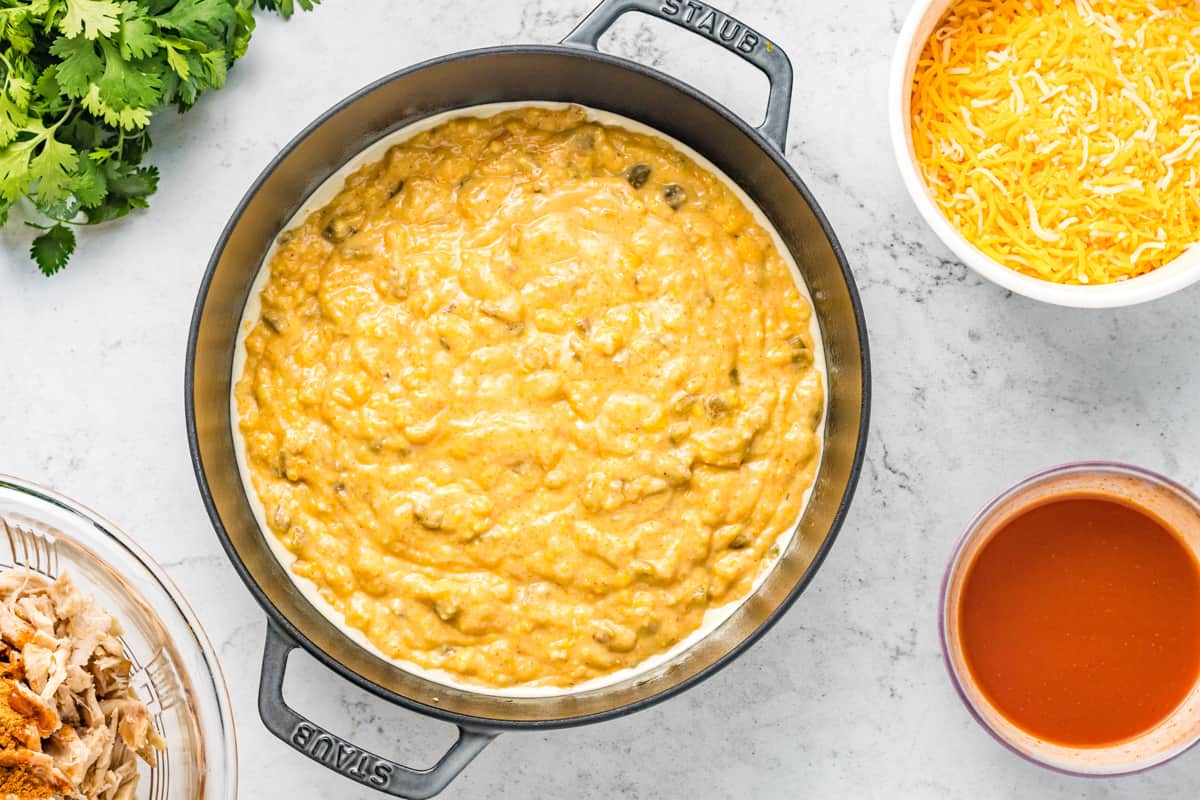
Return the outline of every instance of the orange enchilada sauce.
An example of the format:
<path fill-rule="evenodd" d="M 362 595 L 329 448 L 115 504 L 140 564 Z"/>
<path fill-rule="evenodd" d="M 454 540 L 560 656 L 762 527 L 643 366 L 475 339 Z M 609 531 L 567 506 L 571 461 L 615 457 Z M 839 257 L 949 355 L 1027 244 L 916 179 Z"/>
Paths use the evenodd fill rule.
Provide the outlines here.
<path fill-rule="evenodd" d="M 1150 515 L 1116 498 L 1072 494 L 1032 507 L 1006 522 L 979 551 L 967 572 L 958 608 L 959 639 L 972 678 L 992 705 L 1014 725 L 1043 740 L 1066 746 L 1100 747 L 1131 739 L 1158 724 L 1182 702 L 1200 676 L 1200 567 L 1180 536 Z"/>

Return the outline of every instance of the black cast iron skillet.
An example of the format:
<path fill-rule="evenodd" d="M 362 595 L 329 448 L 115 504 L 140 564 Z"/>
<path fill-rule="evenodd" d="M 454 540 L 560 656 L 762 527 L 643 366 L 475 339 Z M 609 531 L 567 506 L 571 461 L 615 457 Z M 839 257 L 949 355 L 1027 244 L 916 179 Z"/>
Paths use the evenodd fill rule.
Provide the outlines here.
<path fill-rule="evenodd" d="M 267 614 L 269 622 L 258 709 L 267 728 L 298 751 L 357 782 L 399 797 L 424 798 L 440 792 L 500 731 L 556 728 L 599 721 L 645 708 L 700 682 L 740 654 L 779 618 L 811 580 L 841 525 L 860 471 L 868 424 L 869 376 L 866 331 L 853 279 L 833 231 L 805 186 L 783 157 L 793 73 L 786 55 L 767 37 L 697 0 L 605 0 L 558 46 L 507 46 L 453 54 L 400 71 L 364 89 L 329 110 L 292 141 L 253 184 L 222 233 L 201 286 L 190 330 L 186 379 L 187 426 L 194 469 L 212 522 L 237 571 Z M 434 113 L 487 103 L 524 100 L 567 101 L 624 115 L 679 139 L 707 157 L 742 187 L 770 218 L 795 258 L 814 299 L 828 370 L 828 405 L 823 456 L 810 503 L 788 548 L 757 590 L 723 624 L 684 653 L 648 673 L 603 689 L 539 698 L 502 697 L 434 683 L 391 664 L 358 645 L 309 603 L 272 553 L 252 514 L 236 465 L 229 407 L 232 362 L 237 331 L 252 282 L 273 239 L 317 186 L 370 143 Z M 300 646 L 335 673 L 382 698 L 459 726 L 460 738 L 434 767 L 420 771 L 369 753 L 311 723 L 284 702 L 281 685 L 290 651 Z M 771 85 L 765 122 L 756 130 L 711 99 L 671 77 L 595 49 L 601 34 L 628 10 L 650 14 L 704 36 L 764 71 Z"/>

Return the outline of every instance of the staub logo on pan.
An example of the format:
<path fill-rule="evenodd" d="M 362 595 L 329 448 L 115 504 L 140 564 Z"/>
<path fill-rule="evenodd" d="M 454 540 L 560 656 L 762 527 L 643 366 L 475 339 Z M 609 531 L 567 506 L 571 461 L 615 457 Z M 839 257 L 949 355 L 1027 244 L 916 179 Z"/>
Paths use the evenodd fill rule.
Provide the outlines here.
<path fill-rule="evenodd" d="M 303 752 L 345 776 L 376 788 L 388 786 L 393 770 L 392 765 L 323 731 L 308 723 L 300 723 L 293 729 L 290 739 L 292 744 Z"/>
<path fill-rule="evenodd" d="M 762 41 L 757 33 L 721 12 L 695 0 L 662 0 L 660 10 L 663 14 L 680 20 L 686 25 L 744 53 L 752 53 Z"/>

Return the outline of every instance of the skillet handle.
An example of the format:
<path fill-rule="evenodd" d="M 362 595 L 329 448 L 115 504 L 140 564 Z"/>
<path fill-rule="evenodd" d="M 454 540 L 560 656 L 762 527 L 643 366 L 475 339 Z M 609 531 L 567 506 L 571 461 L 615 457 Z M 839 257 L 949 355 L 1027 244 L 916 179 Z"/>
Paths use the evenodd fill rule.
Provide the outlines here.
<path fill-rule="evenodd" d="M 413 769 L 360 748 L 312 723 L 288 706 L 281 692 L 289 653 L 298 645 L 269 620 L 267 631 L 259 694 L 259 713 L 268 730 L 300 753 L 349 779 L 392 796 L 416 800 L 430 798 L 444 789 L 497 734 L 493 731 L 473 730 L 459 726 L 459 739 L 433 767 L 423 770 Z"/>
<path fill-rule="evenodd" d="M 793 82 L 793 70 L 787 54 L 766 37 L 727 14 L 699 0 L 603 0 L 562 40 L 562 44 L 597 49 L 599 38 L 624 14 L 632 11 L 641 12 L 665 20 L 714 42 L 761 70 L 768 78 L 770 87 L 765 119 L 757 130 L 783 153 L 785 148 Z"/>

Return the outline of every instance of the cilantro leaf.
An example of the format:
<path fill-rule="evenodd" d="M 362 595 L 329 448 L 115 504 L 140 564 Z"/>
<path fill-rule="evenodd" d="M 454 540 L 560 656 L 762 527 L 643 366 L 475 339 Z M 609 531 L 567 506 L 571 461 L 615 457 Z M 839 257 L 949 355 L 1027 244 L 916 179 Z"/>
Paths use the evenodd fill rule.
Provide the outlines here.
<path fill-rule="evenodd" d="M 185 81 L 189 78 L 191 70 L 187 57 L 183 51 L 177 48 L 174 44 L 168 43 L 166 46 L 166 55 L 167 61 L 171 68 L 180 79 Z"/>
<path fill-rule="evenodd" d="M 95 42 L 84 37 L 67 38 L 63 36 L 56 39 L 51 47 L 51 53 L 61 59 L 55 73 L 59 86 L 69 97 L 80 98 L 86 95 L 91 84 L 99 79 L 104 71 L 104 64 L 97 51 Z"/>
<path fill-rule="evenodd" d="M 264 9 L 278 11 L 285 19 L 293 15 L 297 6 L 306 11 L 311 11 L 321 0 L 258 0 L 258 6 Z"/>
<path fill-rule="evenodd" d="M 108 193 L 108 185 L 104 168 L 92 158 L 81 155 L 77 169 L 77 179 L 74 189 L 74 197 L 84 209 L 96 208 L 103 203 Z"/>
<path fill-rule="evenodd" d="M 211 51 L 201 55 L 206 81 L 209 87 L 218 89 L 224 86 L 227 75 L 226 61 L 221 53 L 216 51 Z"/>
<path fill-rule="evenodd" d="M 60 201 L 70 195 L 69 181 L 73 176 L 78 154 L 69 144 L 58 141 L 51 132 L 43 141 L 40 152 L 30 160 L 29 171 L 35 185 L 34 190 L 40 203 L 45 204 Z"/>
<path fill-rule="evenodd" d="M 240 3 L 237 5 L 238 25 L 235 29 L 232 45 L 229 49 L 229 64 L 239 59 L 246 53 L 252 34 L 255 28 L 255 20 L 251 12 L 251 7 L 248 2 L 244 5 Z"/>
<path fill-rule="evenodd" d="M 28 133 L 32 130 L 36 135 L 17 139 L 9 143 L 0 154 L 0 196 L 11 204 L 25 194 L 31 187 L 35 177 L 31 174 L 30 166 L 35 150 L 42 140 L 36 129 L 41 128 L 41 122 L 30 122 L 30 127 L 21 132 Z"/>
<path fill-rule="evenodd" d="M 0 87 L 0 148 L 15 140 L 28 123 L 28 94 L 21 82 L 21 79 L 9 76 L 7 84 Z"/>
<path fill-rule="evenodd" d="M 34 47 L 34 37 L 30 11 L 29 7 L 17 6 L 13 8 L 0 8 L 0 40 L 11 46 L 13 50 L 19 53 L 29 53 Z"/>
<path fill-rule="evenodd" d="M 81 99 L 82 106 L 88 111 L 100 118 L 108 125 L 117 129 L 130 131 L 145 127 L 149 124 L 151 116 L 151 110 L 147 108 L 133 108 L 115 109 L 103 100 L 100 95 L 100 90 L 98 84 L 92 84 L 87 95 Z"/>
<path fill-rule="evenodd" d="M 128 60 L 140 59 L 148 57 L 158 50 L 160 46 L 157 27 L 151 19 L 145 16 L 136 4 L 124 3 L 122 9 L 120 29 L 118 37 L 121 56 Z"/>
<path fill-rule="evenodd" d="M 82 32 L 87 39 L 95 39 L 100 36 L 110 37 L 118 30 L 119 22 L 120 6 L 111 0 L 65 0 L 66 13 L 60 22 L 60 29 L 69 39 L 77 36 Z"/>
<path fill-rule="evenodd" d="M 109 161 L 104 166 L 104 178 L 107 188 L 107 194 L 101 203 L 84 211 L 88 224 L 95 224 L 123 217 L 135 208 L 144 208 L 148 206 L 146 198 L 156 190 L 158 181 L 158 170 L 153 167 L 135 169 L 124 163 Z"/>
<path fill-rule="evenodd" d="M 148 111 L 159 101 L 162 84 L 161 75 L 157 72 L 145 69 L 141 61 L 127 61 L 121 58 L 118 49 L 102 39 L 101 46 L 104 56 L 104 72 L 95 82 L 106 105 L 117 110 L 132 108 L 143 108 Z"/>
<path fill-rule="evenodd" d="M 159 177 L 158 168 L 151 166 L 134 170 L 126 165 L 115 166 L 110 163 L 107 174 L 109 183 L 110 193 L 126 200 L 141 200 L 156 191 Z"/>
<path fill-rule="evenodd" d="M 0 195 L 10 204 L 24 194 L 35 193 L 40 204 L 48 204 L 61 200 L 70 194 L 68 184 L 77 160 L 77 153 L 71 146 L 55 138 L 56 127 L 47 129 L 40 122 L 30 121 L 19 137 L 0 151 Z"/>
<path fill-rule="evenodd" d="M 70 108 L 73 102 L 72 98 L 65 94 L 58 80 L 58 64 L 51 64 L 37 77 L 34 87 L 36 98 L 35 102 L 43 117 L 49 116 L 61 118 Z"/>
<path fill-rule="evenodd" d="M 33 240 L 30 253 L 42 273 L 48 277 L 54 275 L 64 267 L 76 246 L 76 239 L 72 229 L 60 223 L 54 225 Z"/>
<path fill-rule="evenodd" d="M 25 126 L 29 117 L 32 89 L 31 77 L 35 72 L 28 59 L 11 52 L 8 57 L 0 61 L 0 148 L 15 140 Z"/>
<path fill-rule="evenodd" d="M 32 84 L 26 79 L 15 74 L 9 76 L 5 89 L 6 93 L 17 107 L 25 109 L 29 107 Z"/>
<path fill-rule="evenodd" d="M 6 145 L 17 137 L 26 124 L 27 118 L 22 108 L 15 103 L 7 93 L 0 92 L 0 148 Z"/>
<path fill-rule="evenodd" d="M 177 31 L 184 37 L 201 40 L 209 39 L 214 35 L 221 36 L 226 30 L 235 26 L 237 21 L 236 5 L 226 0 L 180 0 L 167 12 L 155 18 L 159 25 Z"/>

